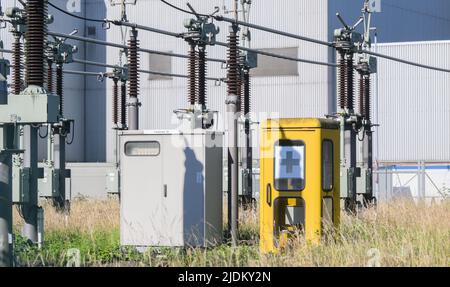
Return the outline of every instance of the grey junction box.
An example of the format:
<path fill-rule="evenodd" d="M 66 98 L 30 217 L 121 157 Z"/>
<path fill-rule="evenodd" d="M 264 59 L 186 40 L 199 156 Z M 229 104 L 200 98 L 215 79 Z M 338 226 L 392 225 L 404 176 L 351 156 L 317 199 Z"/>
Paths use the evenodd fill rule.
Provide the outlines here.
<path fill-rule="evenodd" d="M 120 231 L 121 245 L 142 247 L 151 246 L 205 247 L 220 243 L 222 239 L 222 180 L 223 160 L 222 155 L 223 133 L 219 132 L 199 129 L 193 129 L 184 133 L 176 130 L 156 131 L 124 131 L 120 133 L 121 205 L 120 210 L 121 214 Z"/>

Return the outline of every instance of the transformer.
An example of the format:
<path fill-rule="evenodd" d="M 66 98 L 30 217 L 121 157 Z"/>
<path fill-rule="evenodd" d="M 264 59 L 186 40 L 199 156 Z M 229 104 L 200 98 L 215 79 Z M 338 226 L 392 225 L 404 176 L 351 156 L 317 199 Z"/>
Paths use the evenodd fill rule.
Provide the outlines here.
<path fill-rule="evenodd" d="M 303 234 L 308 242 L 319 243 L 325 226 L 333 227 L 338 225 L 340 219 L 339 134 L 339 123 L 333 120 L 323 119 L 269 119 L 261 125 L 260 154 L 261 158 L 260 191 L 260 250 L 264 253 L 277 252 L 288 246 L 290 236 Z"/>
<path fill-rule="evenodd" d="M 199 129 L 181 130 L 145 131 L 123 131 L 119 132 L 121 151 L 120 158 L 121 212 L 120 237 L 121 245 L 127 246 L 146 247 L 152 246 L 191 247 L 206 247 L 222 242 L 222 204 L 223 200 L 222 179 L 223 152 L 222 148 L 223 132 Z"/>

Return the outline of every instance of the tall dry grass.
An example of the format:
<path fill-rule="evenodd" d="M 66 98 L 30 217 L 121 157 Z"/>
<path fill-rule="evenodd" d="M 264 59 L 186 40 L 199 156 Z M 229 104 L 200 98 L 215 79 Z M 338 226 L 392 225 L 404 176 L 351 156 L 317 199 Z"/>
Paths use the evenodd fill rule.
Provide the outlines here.
<path fill-rule="evenodd" d="M 338 231 L 328 230 L 321 245 L 312 245 L 305 242 L 300 236 L 291 240 L 289 248 L 276 255 L 263 255 L 259 253 L 258 246 L 259 217 L 256 211 L 241 211 L 240 229 L 241 245 L 234 249 L 227 244 L 209 249 L 176 249 L 170 248 L 152 249 L 142 255 L 134 256 L 95 257 L 85 265 L 102 266 L 201 266 L 450 266 L 450 200 L 437 205 L 430 206 L 408 202 L 394 202 L 387 204 L 381 204 L 375 208 L 366 209 L 356 216 L 342 215 L 341 225 Z M 54 234 L 72 232 L 83 234 L 90 237 L 88 244 L 95 244 L 100 240 L 95 237 L 98 231 L 111 233 L 111 239 L 106 242 L 118 247 L 119 205 L 114 199 L 106 201 L 77 201 L 72 204 L 71 214 L 66 217 L 56 213 L 50 205 L 44 205 L 46 232 Z M 71 246 L 69 241 L 63 248 Z M 97 249 L 108 248 L 98 245 Z M 102 250 L 96 250 L 97 254 Z"/>
<path fill-rule="evenodd" d="M 44 220 L 45 232 L 61 231 L 66 230 L 76 230 L 82 232 L 92 232 L 98 230 L 110 230 L 119 228 L 119 202 L 116 200 L 94 200 L 78 199 L 72 202 L 69 214 L 60 213 L 55 210 L 50 203 L 45 202 L 41 205 L 44 209 Z M 24 223 L 17 210 L 15 210 L 14 213 L 15 225 L 20 226 Z"/>

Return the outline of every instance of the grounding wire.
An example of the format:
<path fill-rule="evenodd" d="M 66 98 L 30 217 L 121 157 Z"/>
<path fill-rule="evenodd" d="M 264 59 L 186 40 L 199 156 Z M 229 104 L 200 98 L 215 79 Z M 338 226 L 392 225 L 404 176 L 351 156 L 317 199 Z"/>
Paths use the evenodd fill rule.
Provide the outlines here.
<path fill-rule="evenodd" d="M 268 52 L 260 50 L 248 48 L 240 46 L 238 46 L 238 49 L 245 51 L 253 52 L 262 55 L 270 57 L 282 59 L 292 61 L 301 62 L 309 64 L 319 65 L 326 66 L 334 67 L 338 67 L 338 65 L 336 64 L 316 61 L 297 58 L 281 55 Z M 220 42 L 216 42 L 216 45 L 225 47 L 229 47 L 227 43 Z"/>
<path fill-rule="evenodd" d="M 104 23 L 107 21 L 105 20 L 104 20 L 88 18 L 76 15 L 68 12 L 63 9 L 62 9 L 48 1 L 48 4 L 52 7 L 61 12 L 72 17 L 87 21 L 94 22 Z"/>
<path fill-rule="evenodd" d="M 97 62 L 84 60 L 74 59 L 73 62 L 83 64 L 97 66 L 110 68 L 117 69 L 127 69 L 124 67 L 122 67 L 118 65 L 115 65 Z M 138 70 L 138 72 L 147 74 L 151 74 L 170 77 L 184 78 L 188 78 L 188 76 L 186 75 L 170 73 L 156 71 L 144 70 Z M 208 77 L 205 79 L 218 82 L 224 82 L 225 78 L 216 78 Z M 68 73 L 78 73 L 78 71 L 64 70 Z M 104 73 L 103 72 L 99 72 L 96 76 L 104 75 Z M 86 72 L 92 74 L 92 76 L 94 76 L 93 72 Z M 84 72 L 79 72 L 82 73 Z"/>
<path fill-rule="evenodd" d="M 123 49 L 128 49 L 128 46 L 121 44 L 114 43 L 95 39 L 87 38 L 79 36 L 65 34 L 57 32 L 49 31 L 48 34 L 52 36 L 58 37 L 62 37 L 82 42 L 86 42 L 95 44 L 100 45 L 108 46 Z M 172 57 L 185 58 L 189 57 L 186 55 L 168 52 L 159 51 L 141 48 L 137 50 L 145 53 L 154 54 Z M 226 60 L 220 59 L 210 58 L 206 59 L 211 62 L 215 62 L 226 63 Z M 10 52 L 9 50 L 5 50 L 5 52 Z"/>
<path fill-rule="evenodd" d="M 183 9 L 168 2 L 164 0 L 159 0 L 163 3 L 179 11 L 193 15 L 198 16 L 196 15 L 204 17 L 209 17 L 209 15 L 197 13 L 197 14 L 191 11 Z"/>

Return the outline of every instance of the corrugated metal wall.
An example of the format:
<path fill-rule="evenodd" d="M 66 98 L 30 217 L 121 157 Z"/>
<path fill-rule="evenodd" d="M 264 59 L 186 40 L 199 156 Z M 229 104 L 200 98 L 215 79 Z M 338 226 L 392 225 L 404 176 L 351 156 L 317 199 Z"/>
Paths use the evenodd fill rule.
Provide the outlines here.
<path fill-rule="evenodd" d="M 449 160 L 448 136 L 448 102 L 440 95 L 448 93 L 446 74 L 421 70 L 380 60 L 380 118 L 379 159 L 393 161 L 419 160 Z M 67 158 L 71 161 L 113 161 L 115 148 L 114 133 L 111 129 L 111 82 L 98 83 L 93 77 L 66 76 L 67 115 L 76 120 L 76 133 L 75 142 L 69 149 Z M 252 87 L 253 93 L 252 107 L 255 112 L 265 112 L 261 118 L 272 112 L 282 117 L 321 116 L 333 110 L 335 105 L 334 70 L 305 64 L 299 64 L 299 76 L 254 78 Z M 315 38 L 332 40 L 332 30 L 340 25 L 336 22 L 335 11 L 341 11 L 348 21 L 357 20 L 363 0 L 308 1 L 288 0 L 282 1 L 266 0 L 254 2 L 251 14 L 251 22 Z M 383 0 L 382 13 L 374 15 L 380 41 L 396 41 L 450 38 L 449 2 L 444 0 L 423 1 L 417 0 Z M 142 129 L 171 128 L 173 109 L 186 107 L 186 79 L 148 81 L 145 73 L 141 77 L 141 95 L 142 107 L 140 117 Z M 187 15 L 164 6 L 159 0 L 139 0 L 136 7 L 128 6 L 129 19 L 134 22 L 176 32 L 184 32 L 183 20 Z M 323 61 L 334 61 L 334 54 L 319 46 L 253 30 L 253 48 L 298 47 L 298 57 Z M 86 22 L 62 15 L 50 9 L 56 16 L 56 23 L 50 26 L 50 30 L 68 33 L 74 28 L 79 28 L 79 35 L 118 43 L 122 41 L 119 27 L 114 26 L 104 31 L 99 23 Z M 428 63 L 450 67 L 447 63 L 445 43 L 398 46 L 385 45 L 378 48 L 382 52 Z M 142 47 L 185 54 L 188 46 L 180 40 L 148 32 L 142 31 L 139 35 Z M 108 0 L 81 0 L 81 11 L 74 14 L 100 19 L 106 18 L 119 19 L 120 7 L 110 7 Z M 76 57 L 113 64 L 118 63 L 118 49 L 69 41 L 79 46 L 80 51 Z M 210 107 L 223 113 L 226 90 L 225 86 L 216 87 L 211 81 L 208 86 Z M 201 12 L 211 12 L 214 6 L 222 6 L 223 0 L 194 0 L 190 3 Z M 174 73 L 186 74 L 186 60 L 174 58 L 172 68 Z M 210 76 L 223 77 L 226 73 L 218 63 L 210 63 Z M 225 49 L 220 47 L 209 48 L 209 57 L 225 58 Z M 72 64 L 66 67 L 75 70 L 106 71 L 97 67 Z M 10 36 L 4 28 L 0 33 L 6 48 L 10 48 Z M 141 69 L 149 69 L 148 55 L 141 54 Z M 226 24 L 220 23 L 221 31 L 219 39 L 225 41 L 228 29 Z M 53 0 L 53 3 L 64 9 L 68 0 Z M 12 6 L 15 0 L 2 1 L 3 7 Z M 173 1 L 178 5 L 182 5 L 181 1 Z M 90 35 L 87 30 L 96 32 Z M 231 0 L 226 1 L 229 7 Z"/>
<path fill-rule="evenodd" d="M 375 148 L 375 153 L 380 161 L 441 161 L 450 162 L 450 74 L 418 68 L 386 60 L 380 59 L 378 65 L 379 109 L 378 107 L 379 117 L 374 116 L 376 122 L 380 124 L 376 131 L 375 145 L 379 145 L 379 153 Z M 389 44 L 378 45 L 378 52 L 408 60 L 439 67 L 450 69 L 450 42 L 429 42 Z"/>
<path fill-rule="evenodd" d="M 85 126 L 86 140 L 84 144 L 86 152 L 86 161 L 91 162 L 102 162 L 106 161 L 106 149 L 111 143 L 106 140 L 106 133 L 111 130 L 107 123 L 112 120 L 108 117 L 107 111 L 111 104 L 107 100 L 107 96 L 111 97 L 110 91 L 106 91 L 107 81 L 101 83 L 92 77 L 86 77 L 84 86 L 86 95 L 86 102 L 85 109 L 87 126 Z M 109 5 L 109 1 L 95 0 L 85 0 L 85 5 L 83 5 L 85 15 L 89 18 L 99 19 L 103 19 L 107 18 L 107 9 L 111 9 Z M 106 62 L 111 63 L 108 58 L 108 54 L 109 50 L 104 46 L 89 43 L 85 43 L 86 57 L 87 60 L 105 63 Z M 84 30 L 85 36 L 99 40 L 106 41 L 114 41 L 117 39 L 110 39 L 108 36 L 111 32 L 102 28 L 102 23 L 86 22 L 86 26 Z M 89 65 L 84 68 L 88 71 L 96 71 L 94 72 L 106 71 L 105 68 Z M 88 35 L 88 30 L 94 31 L 93 35 Z M 111 62 L 116 64 L 116 61 Z"/>
<path fill-rule="evenodd" d="M 252 108 L 254 112 L 275 113 L 282 117 L 305 116 L 323 116 L 333 105 L 328 102 L 328 98 L 331 94 L 327 68 L 303 64 L 299 64 L 300 76 L 254 78 L 252 88 Z M 326 39 L 328 31 L 327 16 L 327 1 L 304 1 L 288 0 L 281 5 L 278 1 L 255 2 L 252 12 L 251 22 L 321 39 Z M 186 88 L 186 79 L 179 79 L 156 81 L 148 81 L 146 75 L 141 75 L 141 89 L 140 98 L 142 102 L 140 117 L 140 127 L 146 129 L 162 129 L 174 127 L 172 110 L 187 107 Z M 167 8 L 158 1 L 138 1 L 138 6 L 129 8 L 129 18 L 137 22 L 175 32 L 184 32 L 183 21 L 188 15 Z M 298 57 L 328 62 L 328 52 L 326 48 L 258 31 L 252 31 L 253 40 L 252 48 L 271 48 L 298 47 Z M 142 47 L 152 49 L 186 54 L 189 46 L 178 39 L 142 31 L 139 35 Z M 213 81 L 208 84 L 208 103 L 210 108 L 224 115 L 226 91 L 226 86 L 215 86 Z M 208 2 L 198 0 L 189 2 L 201 12 L 211 12 L 214 6 L 222 6 L 223 1 L 219 0 Z M 226 72 L 219 63 L 209 63 L 209 75 L 215 77 L 224 77 Z M 185 59 L 173 59 L 173 73 L 186 74 L 187 70 Z M 208 48 L 208 56 L 225 59 L 227 51 L 221 47 Z M 108 40 L 115 42 L 121 41 L 118 27 L 112 27 L 108 32 Z M 221 29 L 219 40 L 225 43 L 228 32 L 228 24 L 218 23 Z M 117 61 L 117 49 L 107 49 L 107 62 L 112 63 Z M 110 128 L 110 112 L 108 108 L 108 142 L 114 142 L 114 133 Z M 141 69 L 149 69 L 148 55 L 141 54 Z M 108 9 L 108 18 L 119 18 L 120 9 Z M 108 145 L 107 159 L 112 161 L 114 153 L 114 145 Z M 110 84 L 107 93 L 111 92 Z M 111 104 L 108 96 L 108 107 Z"/>

